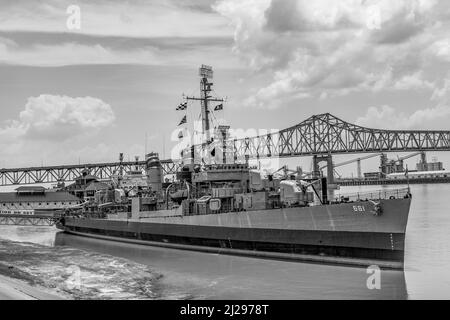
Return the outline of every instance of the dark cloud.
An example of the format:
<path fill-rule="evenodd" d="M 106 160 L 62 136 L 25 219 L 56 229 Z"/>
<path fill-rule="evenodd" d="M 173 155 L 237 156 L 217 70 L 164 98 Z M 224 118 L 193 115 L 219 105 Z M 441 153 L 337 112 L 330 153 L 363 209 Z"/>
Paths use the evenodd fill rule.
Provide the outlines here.
<path fill-rule="evenodd" d="M 401 12 L 382 24 L 379 29 L 372 30 L 371 38 L 373 42 L 380 44 L 399 44 L 409 40 L 424 31 L 430 21 L 426 21 L 426 18 L 416 13 L 414 14 L 406 12 Z"/>
<path fill-rule="evenodd" d="M 336 28 L 341 29 L 353 28 L 355 25 L 347 16 L 343 15 L 338 16 L 332 24 L 328 25 L 315 21 L 309 17 L 307 13 L 303 11 L 297 0 L 272 0 L 270 5 L 266 11 L 265 10 L 266 25 L 267 30 L 283 33 L 284 32 L 296 32 L 319 31 L 331 30 Z"/>
<path fill-rule="evenodd" d="M 223 0 L 216 7 L 219 12 L 230 19 L 236 27 L 235 44 L 236 51 L 259 73 L 265 73 L 268 79 L 272 78 L 266 86 L 256 91 L 247 101 L 256 105 L 273 104 L 283 105 L 283 98 L 303 93 L 299 97 L 345 95 L 355 91 L 410 90 L 421 88 L 430 90 L 439 79 L 435 73 L 422 71 L 435 68 L 429 66 L 433 53 L 429 48 L 437 41 L 448 36 L 447 21 L 436 21 L 441 7 L 437 7 L 434 1 L 409 1 L 405 0 L 389 1 L 318 0 L 314 1 L 300 0 L 275 0 L 269 1 Z M 436 49 L 444 54 L 446 49 Z"/>
<path fill-rule="evenodd" d="M 43 32 L 13 31 L 0 31 L 0 38 L 8 39 L 14 42 L 21 48 L 28 48 L 37 45 L 51 45 L 65 43 L 74 43 L 82 45 L 101 45 L 113 49 L 122 50 L 139 49 L 137 48 L 154 47 L 162 50 L 169 49 L 193 49 L 197 47 L 217 47 L 215 46 L 230 47 L 233 42 L 232 37 L 154 37 L 148 38 L 142 37 L 100 36 L 71 33 Z"/>
<path fill-rule="evenodd" d="M 190 10 L 206 13 L 213 13 L 214 11 L 212 8 L 212 4 L 215 2 L 212 0 L 172 0 L 173 4 L 182 8 L 186 8 Z"/>
<path fill-rule="evenodd" d="M 307 21 L 299 14 L 296 0 L 282 0 L 284 1 L 273 0 L 268 8 L 265 12 L 266 24 L 266 28 L 275 32 L 298 31 L 309 29 Z"/>

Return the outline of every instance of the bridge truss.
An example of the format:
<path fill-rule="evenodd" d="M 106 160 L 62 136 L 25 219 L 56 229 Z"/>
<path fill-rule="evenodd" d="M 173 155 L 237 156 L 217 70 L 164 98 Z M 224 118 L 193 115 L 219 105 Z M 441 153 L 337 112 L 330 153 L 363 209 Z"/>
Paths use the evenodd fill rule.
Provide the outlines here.
<path fill-rule="evenodd" d="M 424 130 L 387 130 L 367 128 L 346 122 L 328 113 L 327 113 L 313 116 L 295 126 L 277 132 L 251 138 L 245 138 L 232 141 L 231 145 L 236 159 L 242 159 L 247 155 L 250 159 L 254 158 L 275 157 L 285 157 L 332 154 L 369 153 L 424 151 L 450 151 L 450 131 Z"/>
<path fill-rule="evenodd" d="M 92 164 L 70 165 L 59 166 L 39 167 L 8 169 L 0 169 L 0 185 L 18 185 L 25 184 L 48 183 L 63 182 L 74 181 L 77 177 L 81 176 L 83 171 L 87 170 L 91 174 L 97 177 L 101 180 L 109 180 L 113 175 L 118 173 L 121 168 L 125 171 L 128 171 L 137 166 L 144 170 L 146 164 L 145 161 L 133 162 L 117 162 Z M 170 160 L 161 160 L 162 169 L 164 174 L 170 174 L 175 172 L 178 170 L 179 164 Z"/>
<path fill-rule="evenodd" d="M 240 139 L 229 140 L 224 143 L 227 152 L 232 152 L 236 161 L 243 161 L 247 158 L 252 159 L 275 157 L 321 156 L 339 154 L 399 152 L 430 151 L 450 151 L 450 131 L 424 130 L 388 130 L 367 128 L 346 122 L 326 112 L 326 114 L 315 115 L 296 125 L 278 132 L 259 136 Z M 72 181 L 86 169 L 92 174 L 103 180 L 107 180 L 122 167 L 125 171 L 130 169 L 137 164 L 144 169 L 145 161 L 139 162 L 120 162 L 96 164 L 12 169 L 0 169 L 0 185 L 46 183 L 64 181 Z M 168 160 L 161 160 L 163 174 L 174 174 L 179 168 L 179 162 Z M 198 155 L 202 146 L 196 146 Z"/>

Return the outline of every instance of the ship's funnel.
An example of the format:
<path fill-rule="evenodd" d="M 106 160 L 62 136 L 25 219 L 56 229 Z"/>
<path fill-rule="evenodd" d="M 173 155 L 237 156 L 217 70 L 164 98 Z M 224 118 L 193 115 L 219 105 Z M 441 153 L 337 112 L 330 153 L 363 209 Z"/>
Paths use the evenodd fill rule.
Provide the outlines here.
<path fill-rule="evenodd" d="M 146 170 L 147 174 L 148 184 L 152 191 L 160 192 L 162 189 L 162 171 L 161 162 L 160 162 L 158 153 L 150 153 L 146 155 Z"/>

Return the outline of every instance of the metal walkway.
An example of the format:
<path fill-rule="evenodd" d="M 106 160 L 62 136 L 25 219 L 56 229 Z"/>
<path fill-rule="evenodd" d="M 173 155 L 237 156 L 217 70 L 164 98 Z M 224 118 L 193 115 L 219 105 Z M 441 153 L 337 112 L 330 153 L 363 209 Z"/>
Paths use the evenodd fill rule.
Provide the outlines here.
<path fill-rule="evenodd" d="M 59 218 L 51 217 L 43 217 L 45 216 L 39 217 L 35 216 L 11 215 L 0 215 L 0 225 L 6 225 L 29 226 L 51 226 L 55 225 Z"/>

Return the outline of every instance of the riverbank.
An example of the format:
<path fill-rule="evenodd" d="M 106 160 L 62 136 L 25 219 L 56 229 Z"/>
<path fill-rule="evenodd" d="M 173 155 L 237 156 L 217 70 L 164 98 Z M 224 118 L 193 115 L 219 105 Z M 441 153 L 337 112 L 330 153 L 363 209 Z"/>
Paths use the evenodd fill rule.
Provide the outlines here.
<path fill-rule="evenodd" d="M 56 294 L 47 292 L 40 288 L 35 287 L 17 279 L 10 278 L 2 275 L 0 275 L 0 300 L 61 300 L 66 299 Z"/>
<path fill-rule="evenodd" d="M 28 242 L 22 242 L 0 239 L 0 275 L 13 281 L 1 281 L 0 297 L 21 299 L 30 296 L 39 299 L 53 299 L 57 297 L 64 299 L 99 299 L 104 300 L 117 299 L 150 300 L 164 298 L 164 289 L 160 285 L 160 280 L 163 276 L 148 266 L 138 264 L 128 260 L 94 252 L 81 250 L 64 246 L 51 247 Z M 44 294 L 49 292 L 50 296 Z"/>

